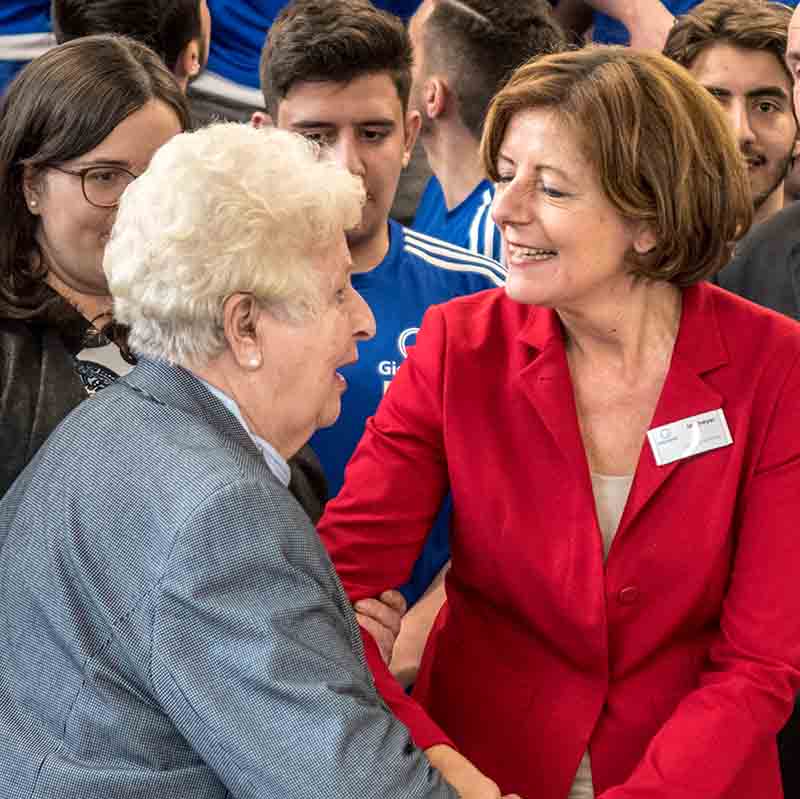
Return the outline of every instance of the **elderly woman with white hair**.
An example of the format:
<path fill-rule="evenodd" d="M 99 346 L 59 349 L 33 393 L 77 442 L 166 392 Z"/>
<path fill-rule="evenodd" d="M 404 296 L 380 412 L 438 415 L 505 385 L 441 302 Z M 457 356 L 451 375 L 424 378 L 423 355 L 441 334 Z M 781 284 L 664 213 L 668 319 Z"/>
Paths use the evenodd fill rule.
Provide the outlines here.
<path fill-rule="evenodd" d="M 375 332 L 372 313 L 350 283 L 351 263 L 343 232 L 361 218 L 362 183 L 317 153 L 316 146 L 291 133 L 219 125 L 173 138 L 124 193 L 104 262 L 118 320 L 130 326 L 129 340 L 140 361 L 131 373 L 74 410 L 49 438 L 0 504 L 0 780 L 5 795 L 78 797 L 82 799 L 254 797 L 451 797 L 456 794 L 430 763 L 458 763 L 454 778 L 475 772 L 453 751 L 450 760 L 413 748 L 407 730 L 379 700 L 365 662 L 356 619 L 314 528 L 287 488 L 287 460 L 318 427 L 335 421 L 346 385 L 336 369 L 357 358 L 357 343 Z M 484 791 L 465 795 L 497 796 L 493 783 L 477 781 Z"/>

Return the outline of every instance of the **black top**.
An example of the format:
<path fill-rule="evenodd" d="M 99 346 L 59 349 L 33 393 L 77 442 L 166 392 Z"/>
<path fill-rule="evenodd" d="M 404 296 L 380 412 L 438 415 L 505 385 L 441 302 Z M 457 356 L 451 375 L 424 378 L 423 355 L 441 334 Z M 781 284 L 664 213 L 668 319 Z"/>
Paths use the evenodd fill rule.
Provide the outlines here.
<path fill-rule="evenodd" d="M 733 260 L 719 274 L 715 282 L 731 292 L 800 321 L 800 203 L 790 205 L 756 228 L 742 241 Z"/>

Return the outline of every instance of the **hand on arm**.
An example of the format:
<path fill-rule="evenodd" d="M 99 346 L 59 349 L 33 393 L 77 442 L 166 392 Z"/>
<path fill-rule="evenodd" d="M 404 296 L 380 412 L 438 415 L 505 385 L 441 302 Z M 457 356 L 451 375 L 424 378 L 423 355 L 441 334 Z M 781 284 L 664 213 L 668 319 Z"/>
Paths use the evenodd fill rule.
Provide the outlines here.
<path fill-rule="evenodd" d="M 371 634 L 377 644 L 384 663 L 389 664 L 392 658 L 394 646 L 401 630 L 401 626 L 407 606 L 405 599 L 399 591 L 393 590 L 386 590 L 377 599 L 369 598 L 360 600 L 354 604 L 357 619 L 362 628 Z"/>
<path fill-rule="evenodd" d="M 390 665 L 391 672 L 406 689 L 415 682 L 423 652 L 431 629 L 440 609 L 446 600 L 445 585 L 445 576 L 450 566 L 449 560 L 420 599 L 403 617 L 399 635 L 395 643 Z"/>

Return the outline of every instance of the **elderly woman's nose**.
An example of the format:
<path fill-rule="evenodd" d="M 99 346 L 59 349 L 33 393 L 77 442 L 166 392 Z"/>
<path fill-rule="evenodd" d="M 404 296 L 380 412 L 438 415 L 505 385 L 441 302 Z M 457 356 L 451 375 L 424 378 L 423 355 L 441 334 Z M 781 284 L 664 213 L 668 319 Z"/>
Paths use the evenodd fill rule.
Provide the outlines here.
<path fill-rule="evenodd" d="M 375 336 L 376 328 L 376 322 L 372 311 L 368 304 L 360 294 L 354 291 L 355 297 L 355 301 L 352 319 L 353 321 L 354 338 L 361 340 L 368 340 Z"/>

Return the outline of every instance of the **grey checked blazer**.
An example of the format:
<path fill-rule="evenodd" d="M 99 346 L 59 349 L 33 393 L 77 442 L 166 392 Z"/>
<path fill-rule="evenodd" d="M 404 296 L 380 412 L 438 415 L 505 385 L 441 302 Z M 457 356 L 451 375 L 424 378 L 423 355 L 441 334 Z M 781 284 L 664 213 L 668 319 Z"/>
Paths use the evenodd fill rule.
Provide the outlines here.
<path fill-rule="evenodd" d="M 303 510 L 273 475 L 239 423 L 188 371 L 145 359 L 130 375 L 81 405 L 57 428 L 0 504 L 0 796 L 90 799 L 273 798 L 455 797 L 377 695 L 364 660 L 357 623 L 328 558 Z"/>

